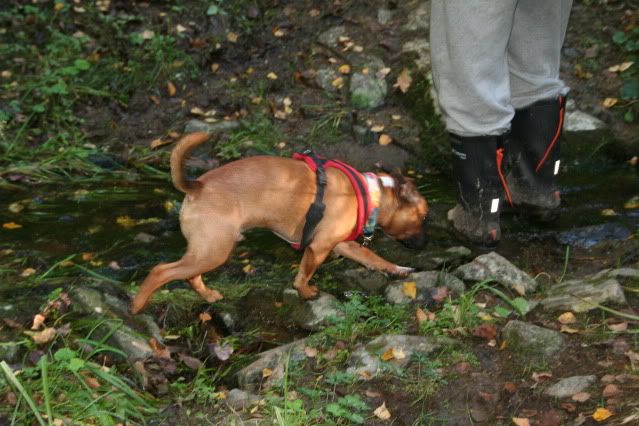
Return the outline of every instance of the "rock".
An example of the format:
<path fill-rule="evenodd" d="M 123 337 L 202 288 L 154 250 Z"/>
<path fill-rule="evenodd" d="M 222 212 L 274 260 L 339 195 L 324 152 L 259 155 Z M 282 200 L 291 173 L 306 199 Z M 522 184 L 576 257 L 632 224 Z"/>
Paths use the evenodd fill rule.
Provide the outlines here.
<path fill-rule="evenodd" d="M 593 375 L 586 376 L 576 376 L 565 378 L 546 389 L 544 393 L 549 396 L 559 398 L 566 398 L 584 390 L 597 381 L 597 377 Z"/>
<path fill-rule="evenodd" d="M 453 292 L 459 294 L 465 292 L 465 286 L 463 282 L 456 277 L 448 273 L 441 271 L 425 271 L 410 274 L 406 279 L 393 282 L 386 286 L 385 295 L 388 302 L 396 304 L 408 304 L 412 302 L 423 304 L 431 304 L 433 300 L 431 290 L 437 287 L 447 287 Z M 416 296 L 414 300 L 404 294 L 404 284 L 407 282 L 415 282 L 416 290 Z"/>
<path fill-rule="evenodd" d="M 260 353 L 257 360 L 240 370 L 236 375 L 239 387 L 245 390 L 252 391 L 262 386 L 267 388 L 271 386 L 273 381 L 283 378 L 285 369 L 286 362 L 293 361 L 303 361 L 306 357 L 304 350 L 306 339 L 301 339 L 285 345 Z M 270 369 L 273 373 L 268 377 L 263 379 L 263 372 L 265 368 Z"/>
<path fill-rule="evenodd" d="M 135 241 L 139 241 L 143 243 L 149 243 L 155 240 L 157 237 L 148 233 L 140 232 L 134 238 Z"/>
<path fill-rule="evenodd" d="M 319 87 L 328 92 L 335 92 L 338 90 L 332 83 L 338 76 L 337 72 L 331 68 L 321 68 L 316 71 L 315 80 Z"/>
<path fill-rule="evenodd" d="M 471 250 L 463 246 L 455 246 L 447 249 L 442 253 L 430 253 L 430 260 L 434 266 L 429 269 L 439 269 L 443 267 L 447 267 L 449 268 L 458 266 L 465 261 L 469 259 L 472 253 Z"/>
<path fill-rule="evenodd" d="M 337 278 L 344 282 L 343 286 L 345 290 L 362 290 L 367 293 L 380 293 L 389 281 L 389 278 L 383 273 L 368 269 L 362 267 L 345 271 L 337 274 Z"/>
<path fill-rule="evenodd" d="M 350 54 L 348 58 L 353 69 L 356 70 L 367 68 L 370 76 L 374 76 L 379 71 L 385 68 L 386 66 L 383 60 L 378 56 L 367 53 Z"/>
<path fill-rule="evenodd" d="M 237 129 L 241 126 L 241 122 L 236 120 L 224 120 L 214 123 L 209 123 L 196 119 L 192 119 L 186 124 L 185 128 L 184 133 L 201 132 L 206 132 L 210 134 L 214 134 L 221 133 Z"/>
<path fill-rule="evenodd" d="M 110 333 L 109 343 L 126 353 L 130 361 L 145 358 L 152 355 L 153 351 L 147 342 L 150 336 L 155 337 L 158 341 L 162 340 L 159 328 L 148 315 L 137 315 L 133 320 L 149 334 L 145 336 L 136 331 L 126 323 L 129 317 L 128 310 L 129 303 L 107 292 L 108 286 L 102 284 L 101 291 L 85 286 L 77 286 L 69 288 L 69 295 L 73 302 L 71 305 L 73 309 L 83 314 L 105 319 L 97 330 L 98 334 L 106 335 Z"/>
<path fill-rule="evenodd" d="M 639 283 L 639 269 L 636 269 L 628 267 L 621 267 L 623 268 L 610 269 L 604 270 L 594 276 L 593 275 L 593 279 L 598 279 L 602 277 L 602 274 L 607 277 L 614 278 L 618 281 L 623 285 L 635 283 Z"/>
<path fill-rule="evenodd" d="M 536 281 L 527 274 L 516 267 L 506 259 L 495 252 L 490 253 L 479 256 L 469 263 L 461 266 L 455 270 L 454 274 L 466 281 L 470 281 L 479 282 L 488 279 L 492 279 L 501 284 L 514 290 L 521 295 L 534 291 L 537 287 Z"/>
<path fill-rule="evenodd" d="M 339 303 L 335 297 L 329 294 L 321 292 L 318 298 L 311 300 L 304 300 L 300 298 L 296 290 L 290 288 L 283 291 L 283 302 L 285 306 L 291 307 L 290 316 L 293 320 L 300 328 L 311 331 L 317 331 L 323 328 L 327 323 L 328 317 L 343 317 L 343 312 L 338 309 Z"/>
<path fill-rule="evenodd" d="M 541 305 L 547 310 L 554 311 L 562 311 L 569 310 L 575 312 L 585 312 L 596 308 L 595 304 L 626 304 L 627 302 L 622 288 L 619 282 L 613 278 L 602 280 L 591 279 L 581 280 L 570 280 L 554 286 L 550 289 L 546 298 L 541 301 Z"/>
<path fill-rule="evenodd" d="M 398 368 L 403 368 L 407 367 L 416 353 L 427 355 L 439 349 L 443 346 L 452 342 L 447 339 L 417 336 L 403 335 L 384 335 L 378 337 L 366 344 L 355 349 L 349 358 L 347 372 L 356 375 L 360 378 L 371 378 L 375 376 L 384 369 L 387 363 Z M 403 355 L 400 357 L 395 357 L 387 361 L 382 361 L 381 356 L 388 351 L 393 349 Z"/>
<path fill-rule="evenodd" d="M 339 38 L 347 35 L 345 26 L 337 26 L 327 30 L 321 34 L 320 34 L 318 38 L 318 42 L 328 47 L 334 48 L 339 47 Z"/>
<path fill-rule="evenodd" d="M 378 78 L 373 74 L 366 75 L 359 73 L 354 73 L 351 78 L 350 86 L 351 100 L 352 105 L 357 108 L 373 109 L 382 105 L 388 90 L 386 81 Z"/>
<path fill-rule="evenodd" d="M 428 39 L 422 38 L 416 38 L 418 39 L 411 40 L 404 43 L 401 48 L 402 53 L 409 53 L 414 52 L 416 55 L 415 63 L 418 69 L 425 70 L 430 70 L 431 66 L 430 55 L 430 44 Z"/>
<path fill-rule="evenodd" d="M 631 236 L 632 232 L 628 228 L 616 223 L 606 223 L 602 224 L 582 227 L 573 229 L 560 233 L 556 236 L 557 241 L 562 244 L 566 244 L 586 249 L 606 241 L 617 240 L 624 240 Z"/>
<path fill-rule="evenodd" d="M 566 112 L 564 122 L 564 126 L 563 128 L 564 132 L 573 132 L 592 131 L 602 129 L 606 127 L 606 124 L 601 120 L 580 110 L 575 110 Z"/>
<path fill-rule="evenodd" d="M 506 342 L 507 348 L 512 351 L 518 352 L 521 357 L 550 358 L 558 354 L 563 348 L 564 342 L 564 338 L 561 333 L 521 321 L 513 320 L 507 323 L 503 328 L 501 333 L 502 340 Z"/>
<path fill-rule="evenodd" d="M 250 393 L 237 388 L 235 388 L 228 392 L 226 399 L 226 403 L 232 408 L 236 410 L 242 410 L 258 403 L 262 399 L 258 396 Z"/>
<path fill-rule="evenodd" d="M 430 19 L 430 2 L 423 1 L 418 3 L 418 5 L 415 10 L 411 11 L 407 14 L 408 18 L 408 22 L 401 28 L 405 31 L 418 31 L 427 35 L 429 31 Z"/>
<path fill-rule="evenodd" d="M 379 8 L 377 14 L 377 21 L 382 25 L 387 25 L 391 20 L 393 16 L 393 12 L 390 10 L 386 8 Z"/>
<path fill-rule="evenodd" d="M 4 361 L 9 364 L 13 364 L 19 362 L 20 354 L 20 346 L 22 345 L 17 342 L 9 341 L 2 339 L 2 343 L 0 343 L 0 361 Z"/>

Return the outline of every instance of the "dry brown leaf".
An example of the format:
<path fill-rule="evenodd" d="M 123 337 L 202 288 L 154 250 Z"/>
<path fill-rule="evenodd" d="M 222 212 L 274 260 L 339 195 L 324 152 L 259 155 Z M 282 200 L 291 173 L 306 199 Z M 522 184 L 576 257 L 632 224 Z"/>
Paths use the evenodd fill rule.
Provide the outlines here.
<path fill-rule="evenodd" d="M 36 272 L 37 271 L 33 268 L 29 267 L 30 268 L 26 268 L 21 272 L 20 276 L 24 278 L 34 275 Z"/>
<path fill-rule="evenodd" d="M 238 35 L 237 34 L 233 32 L 229 32 L 226 37 L 228 41 L 232 43 L 236 43 L 238 39 Z"/>
<path fill-rule="evenodd" d="M 402 93 L 406 93 L 410 87 L 412 83 L 412 78 L 410 75 L 410 71 L 406 68 L 404 68 L 400 73 L 398 77 L 397 78 L 395 85 L 392 87 L 398 87 L 401 91 Z"/>
<path fill-rule="evenodd" d="M 199 320 L 203 323 L 205 323 L 213 319 L 209 312 L 204 312 L 199 314 Z"/>
<path fill-rule="evenodd" d="M 425 321 L 429 319 L 429 317 L 426 313 L 425 311 L 418 307 L 417 309 L 416 307 L 416 315 L 417 323 L 420 324 Z"/>
<path fill-rule="evenodd" d="M 371 131 L 375 133 L 379 133 L 379 132 L 383 131 L 385 126 L 382 124 L 376 124 L 371 127 Z"/>
<path fill-rule="evenodd" d="M 605 398 L 615 397 L 621 393 L 621 391 L 618 386 L 617 386 L 613 384 L 607 384 L 603 390 L 602 395 Z"/>
<path fill-rule="evenodd" d="M 391 136 L 387 134 L 381 134 L 378 141 L 379 145 L 385 146 L 390 144 L 393 140 Z"/>
<path fill-rule="evenodd" d="M 568 334 L 575 334 L 580 332 L 580 330 L 572 328 L 566 325 L 562 325 L 560 329 L 560 332 Z"/>
<path fill-rule="evenodd" d="M 152 39 L 155 35 L 155 33 L 153 31 L 149 30 L 145 30 L 140 33 L 140 34 L 143 40 L 147 40 Z"/>
<path fill-rule="evenodd" d="M 607 326 L 611 331 L 618 332 L 622 332 L 627 330 L 628 326 L 628 322 L 626 321 L 623 322 L 615 324 L 608 324 Z"/>
<path fill-rule="evenodd" d="M 525 418 L 521 418 L 513 417 L 512 420 L 515 425 L 520 426 L 530 426 L 530 422 L 529 419 Z"/>
<path fill-rule="evenodd" d="M 316 348 L 310 347 L 308 347 L 308 346 L 304 348 L 304 351 L 307 357 L 312 358 L 316 357 L 318 353 L 318 351 Z"/>
<path fill-rule="evenodd" d="M 635 63 L 631 61 L 629 61 L 614 65 L 608 68 L 608 71 L 615 73 L 620 72 L 626 71 L 628 69 Z"/>
<path fill-rule="evenodd" d="M 558 320 L 561 324 L 565 324 L 565 325 L 569 324 L 573 324 L 577 322 L 577 319 L 573 312 L 566 312 L 559 315 Z"/>
<path fill-rule="evenodd" d="M 369 389 L 368 388 L 365 392 L 365 395 L 369 398 L 377 398 L 382 396 L 382 394 L 381 393 L 377 391 L 373 391 Z"/>
<path fill-rule="evenodd" d="M 94 377 L 89 376 L 85 376 L 84 379 L 84 381 L 90 388 L 94 389 L 98 389 L 100 386 L 100 384 L 98 380 Z"/>
<path fill-rule="evenodd" d="M 572 395 L 571 399 L 576 402 L 584 402 L 590 399 L 591 398 L 591 394 L 587 392 L 579 392 L 573 395 Z"/>
<path fill-rule="evenodd" d="M 219 70 L 220 66 L 218 63 L 214 63 L 210 65 L 211 72 L 215 73 Z"/>
<path fill-rule="evenodd" d="M 44 344 L 49 342 L 54 338 L 56 334 L 56 330 L 52 327 L 47 327 L 49 328 L 46 328 L 40 332 L 33 333 L 31 336 L 33 340 L 36 344 Z"/>
<path fill-rule="evenodd" d="M 593 413 L 592 417 L 595 421 L 600 422 L 604 421 L 605 420 L 614 415 L 611 411 L 605 408 L 597 408 L 597 410 Z"/>
<path fill-rule="evenodd" d="M 164 145 L 166 145 L 172 143 L 172 141 L 166 140 L 162 140 L 162 138 L 157 138 L 150 142 L 150 145 L 149 145 L 151 149 L 155 149 Z"/>
<path fill-rule="evenodd" d="M 553 377 L 552 373 L 548 372 L 542 372 L 538 373 L 533 371 L 532 375 L 532 379 L 537 383 L 541 383 L 545 382 L 549 380 Z"/>
<path fill-rule="evenodd" d="M 391 417 L 391 413 L 390 412 L 385 405 L 385 401 L 384 403 L 378 407 L 374 410 L 374 415 L 380 419 L 383 420 L 387 420 Z"/>
<path fill-rule="evenodd" d="M 603 100 L 602 105 L 605 108 L 610 108 L 617 104 L 618 103 L 618 99 L 616 98 L 608 97 Z"/>
<path fill-rule="evenodd" d="M 411 299 L 415 299 L 416 297 L 416 282 L 412 281 L 408 281 L 410 282 L 404 282 L 403 284 L 402 291 L 405 296 Z"/>
<path fill-rule="evenodd" d="M 167 94 L 172 97 L 173 96 L 175 95 L 177 90 L 175 85 L 170 81 L 168 81 L 167 84 Z"/>
<path fill-rule="evenodd" d="M 376 72 L 376 76 L 379 80 L 386 78 L 386 76 L 390 73 L 391 69 L 392 68 L 386 67 L 385 67 Z"/>
<path fill-rule="evenodd" d="M 353 51 L 357 53 L 360 53 L 364 51 L 364 50 L 363 46 L 359 45 L 355 45 L 354 47 L 353 45 Z"/>
<path fill-rule="evenodd" d="M 36 330 L 40 329 L 43 325 L 46 318 L 45 316 L 39 313 L 34 316 L 32 325 L 31 330 Z"/>

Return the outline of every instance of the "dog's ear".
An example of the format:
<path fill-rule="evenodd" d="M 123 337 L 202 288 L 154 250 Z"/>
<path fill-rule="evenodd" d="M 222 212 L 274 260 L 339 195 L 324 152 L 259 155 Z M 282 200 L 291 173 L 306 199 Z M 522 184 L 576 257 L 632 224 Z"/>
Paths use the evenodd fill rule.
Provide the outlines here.
<path fill-rule="evenodd" d="M 402 180 L 399 186 L 399 198 L 410 203 L 417 203 L 421 197 L 421 195 L 417 189 L 414 179 L 405 177 L 402 177 Z"/>
<path fill-rule="evenodd" d="M 394 179 L 398 184 L 400 187 L 406 180 L 406 178 L 402 175 L 401 170 L 400 168 L 394 168 L 393 170 L 388 173 L 394 178 Z"/>

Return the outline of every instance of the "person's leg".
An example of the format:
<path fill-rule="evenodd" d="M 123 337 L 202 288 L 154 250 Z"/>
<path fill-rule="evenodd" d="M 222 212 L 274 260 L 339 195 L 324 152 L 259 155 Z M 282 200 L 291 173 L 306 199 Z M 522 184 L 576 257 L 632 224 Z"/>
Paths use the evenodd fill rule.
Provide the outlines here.
<path fill-rule="evenodd" d="M 559 77 L 560 56 L 572 4 L 572 0 L 521 0 L 516 8 L 513 29 L 508 47 L 512 101 L 516 111 L 512 123 L 512 137 L 507 150 L 511 171 L 507 178 L 514 204 L 525 207 L 524 211 L 544 220 L 556 218 L 560 201 L 559 192 L 555 182 L 555 176 L 559 171 L 559 138 L 561 134 L 565 109 L 565 96 L 569 90 Z"/>
<path fill-rule="evenodd" d="M 515 9 L 516 1 L 472 0 L 432 0 L 430 34 L 433 79 L 446 127 L 450 135 L 454 176 L 459 194 L 459 204 L 449 212 L 448 216 L 456 230 L 469 239 L 486 244 L 496 243 L 500 238 L 499 219 L 499 208 L 501 189 L 496 157 L 503 135 L 508 132 L 514 112 L 510 99 L 510 89 L 507 50 Z"/>

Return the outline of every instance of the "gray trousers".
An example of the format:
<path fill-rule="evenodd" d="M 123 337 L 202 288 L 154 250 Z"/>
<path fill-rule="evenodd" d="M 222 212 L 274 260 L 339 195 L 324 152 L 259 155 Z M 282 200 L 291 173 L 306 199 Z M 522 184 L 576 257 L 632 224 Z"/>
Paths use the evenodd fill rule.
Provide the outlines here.
<path fill-rule="evenodd" d="M 509 130 L 514 110 L 525 107 L 539 100 L 566 94 L 569 90 L 559 78 L 560 55 L 573 0 L 432 0 L 430 34 L 433 79 L 448 132 L 463 136 L 499 135 Z"/>

